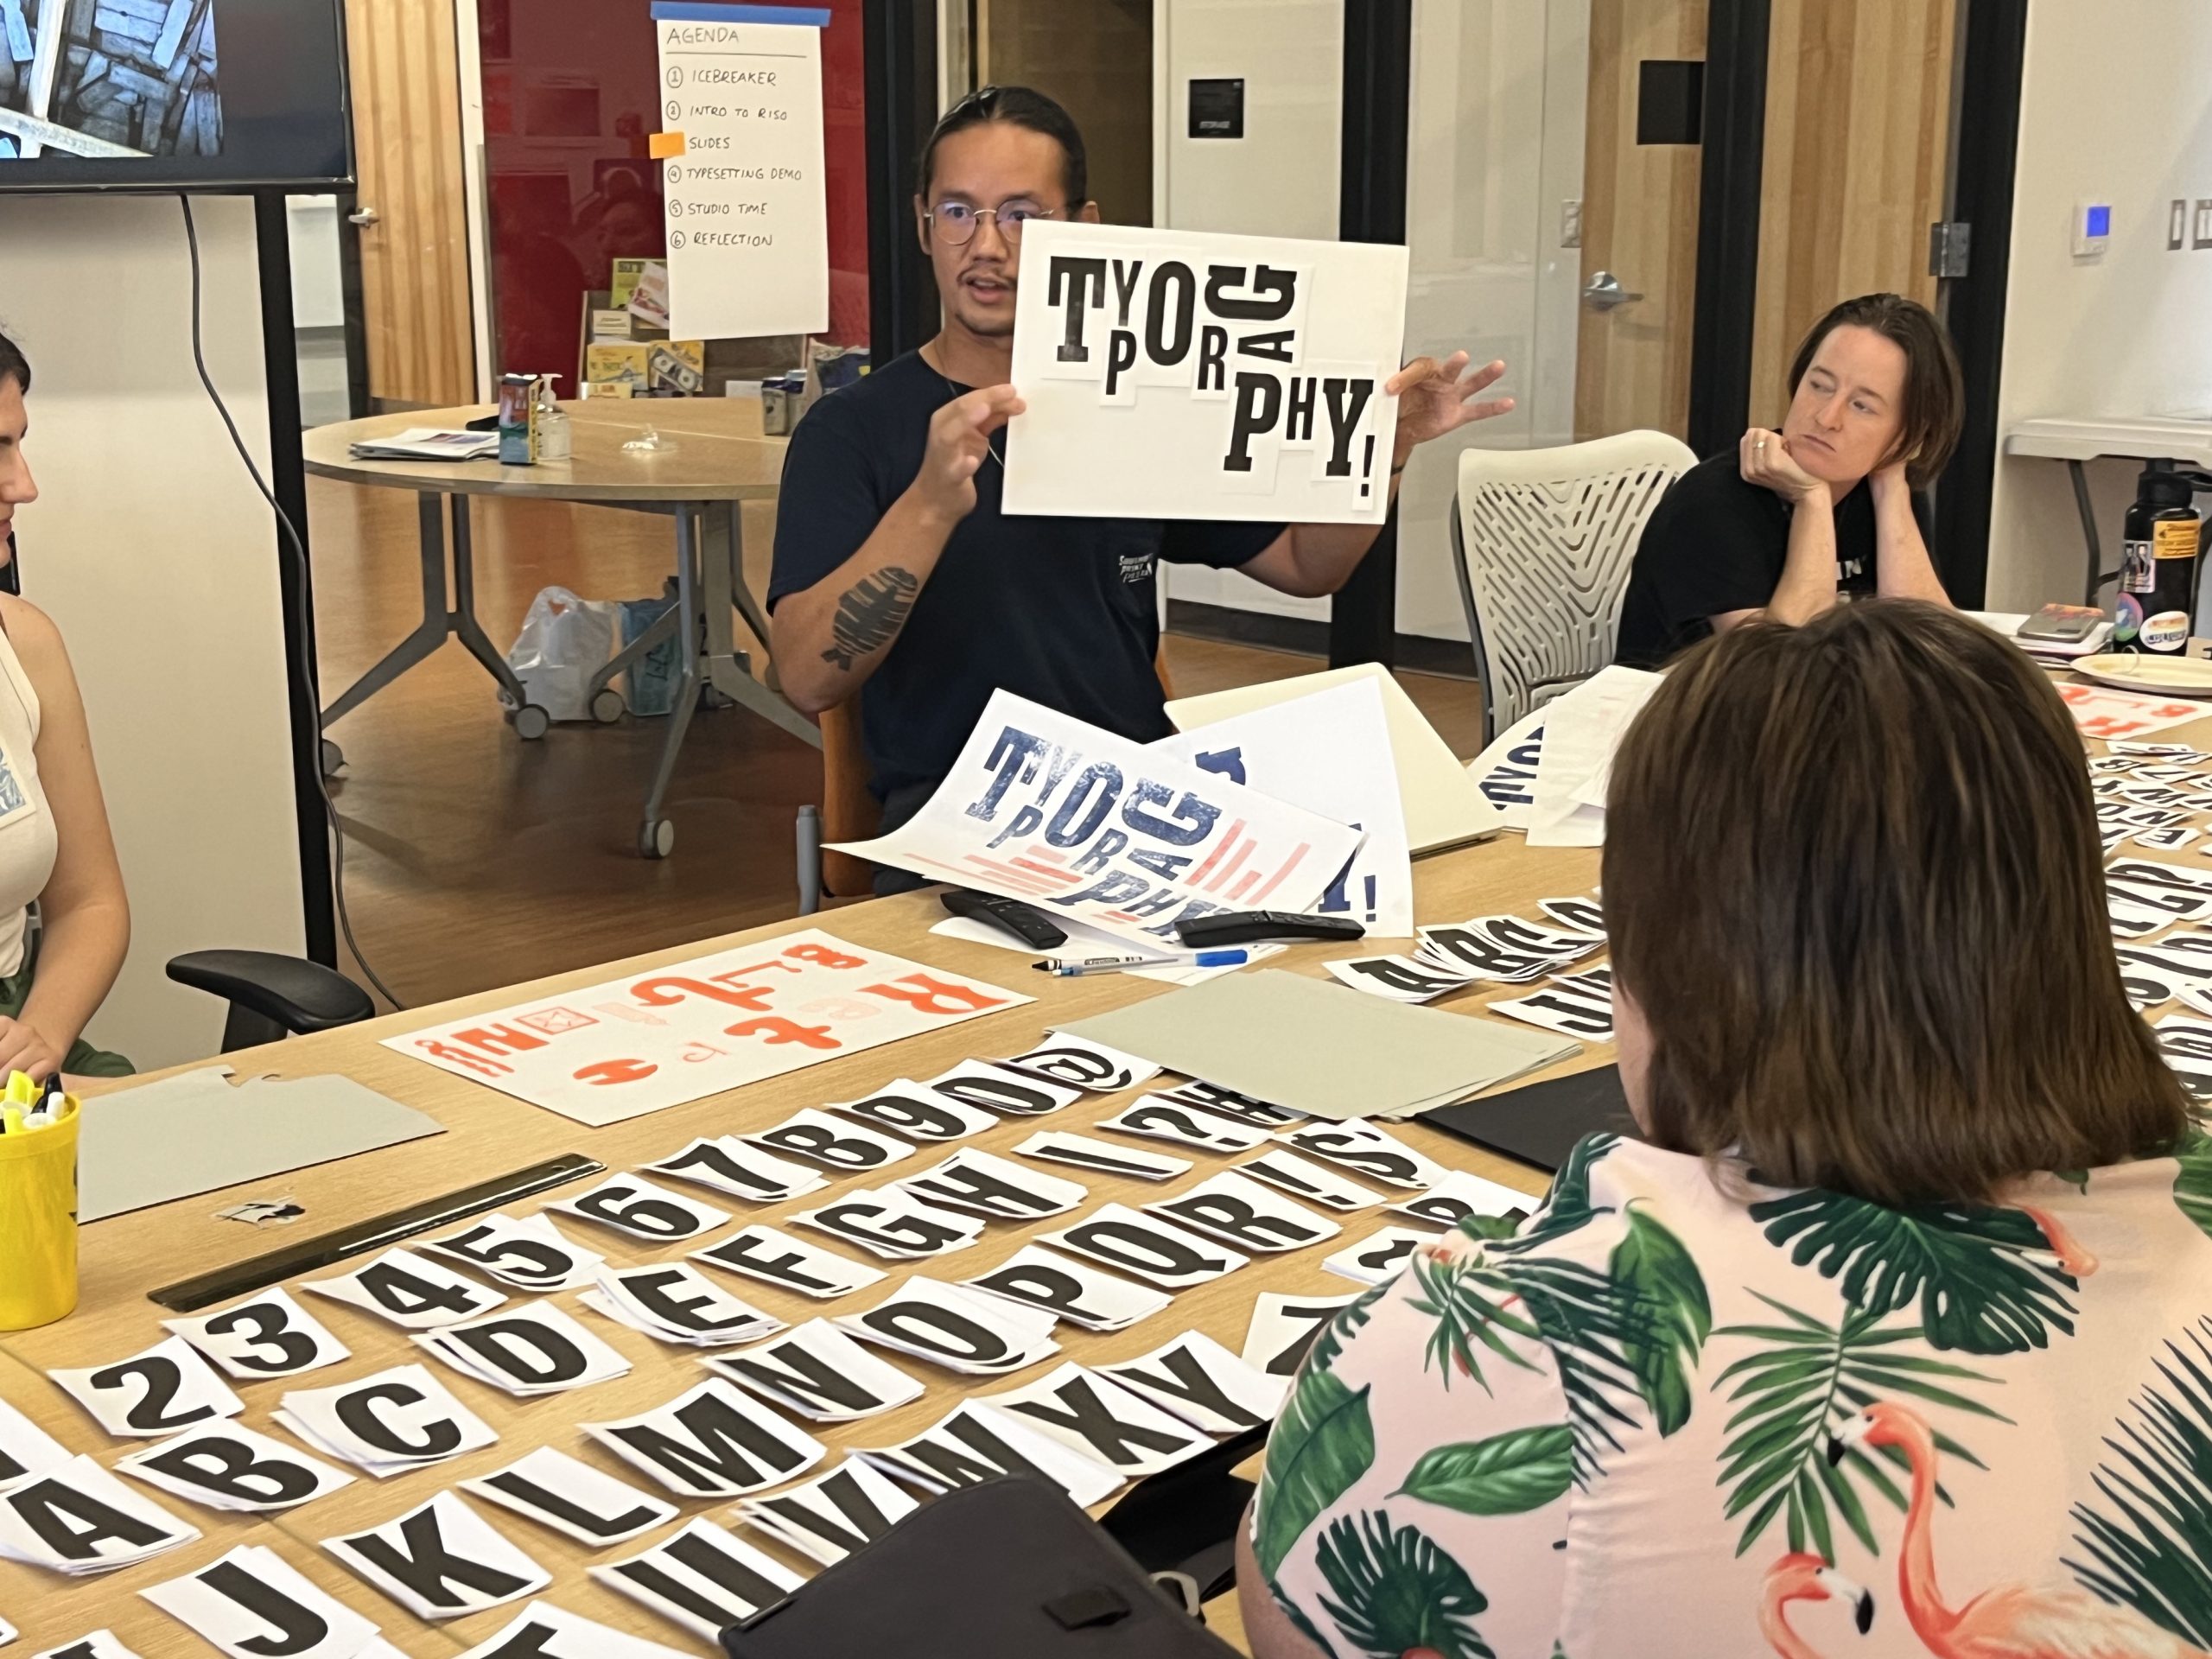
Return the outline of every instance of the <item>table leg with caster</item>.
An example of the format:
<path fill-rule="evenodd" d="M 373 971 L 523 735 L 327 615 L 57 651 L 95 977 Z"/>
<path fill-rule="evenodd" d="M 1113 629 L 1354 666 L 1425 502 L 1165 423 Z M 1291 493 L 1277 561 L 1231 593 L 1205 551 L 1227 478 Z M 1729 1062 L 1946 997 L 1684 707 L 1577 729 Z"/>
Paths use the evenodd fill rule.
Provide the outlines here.
<path fill-rule="evenodd" d="M 664 803 L 680 755 L 681 748 L 704 680 L 701 655 L 695 644 L 683 653 L 683 674 L 677 686 L 663 747 L 645 801 L 638 843 L 641 856 L 664 859 L 673 850 L 675 827 L 664 816 Z M 676 512 L 677 601 L 671 613 L 688 643 L 697 639 L 699 611 L 698 567 L 699 540 L 696 507 L 686 503 Z"/>
<path fill-rule="evenodd" d="M 736 652 L 731 610 L 734 607 L 765 645 L 768 623 L 743 581 L 741 524 L 738 503 L 715 504 L 707 511 L 714 516 L 703 563 L 702 590 L 708 633 L 708 671 L 715 686 L 734 702 L 817 749 L 822 742 L 818 727 L 753 675 L 743 654 Z"/>
<path fill-rule="evenodd" d="M 675 634 L 679 620 L 679 607 L 673 604 L 633 640 L 621 649 L 589 682 L 588 703 L 594 720 L 601 724 L 613 723 L 626 709 L 626 696 L 611 683 L 614 678 L 632 668 L 644 656 Z"/>
<path fill-rule="evenodd" d="M 321 713 L 320 728 L 324 732 L 409 669 L 439 650 L 450 630 L 446 563 L 447 553 L 443 517 L 445 498 L 435 492 L 418 493 L 418 524 L 423 594 L 423 618 L 416 626 Z M 321 765 L 325 777 L 334 775 L 344 764 L 343 752 L 336 742 L 325 735 L 321 744 Z"/>
<path fill-rule="evenodd" d="M 509 717 L 518 736 L 530 741 L 542 739 L 550 731 L 550 716 L 543 707 L 528 702 L 525 687 L 484 631 L 474 611 L 474 576 L 470 501 L 466 496 L 450 497 L 454 595 L 454 608 L 448 620 L 452 632 L 495 680 L 510 710 Z"/>

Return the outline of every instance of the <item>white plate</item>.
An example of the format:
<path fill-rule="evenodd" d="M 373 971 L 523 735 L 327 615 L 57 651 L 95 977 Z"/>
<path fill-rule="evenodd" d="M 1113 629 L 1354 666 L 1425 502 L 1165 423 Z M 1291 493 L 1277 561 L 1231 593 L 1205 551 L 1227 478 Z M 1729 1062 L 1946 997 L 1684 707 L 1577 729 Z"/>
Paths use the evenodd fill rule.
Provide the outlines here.
<path fill-rule="evenodd" d="M 2095 682 L 2124 690 L 2188 697 L 2212 697 L 2212 660 L 2181 657 L 2109 653 L 2084 658 L 2070 664 L 2075 671 Z"/>

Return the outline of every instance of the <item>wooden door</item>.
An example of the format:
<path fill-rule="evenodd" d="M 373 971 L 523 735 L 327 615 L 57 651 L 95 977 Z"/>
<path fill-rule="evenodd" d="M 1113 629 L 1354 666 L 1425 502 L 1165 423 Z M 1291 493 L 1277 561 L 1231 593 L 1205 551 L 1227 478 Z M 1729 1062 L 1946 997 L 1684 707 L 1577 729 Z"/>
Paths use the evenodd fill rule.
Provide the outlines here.
<path fill-rule="evenodd" d="M 1787 400 L 1786 373 L 1804 331 L 1836 302 L 1861 294 L 1892 290 L 1934 305 L 1937 282 L 1928 271 L 1928 226 L 1942 219 L 1956 0 L 1774 0 L 1770 28 L 1751 416 L 1756 424 L 1777 425 Z"/>
<path fill-rule="evenodd" d="M 1645 427 L 1687 436 L 1701 149 L 1694 144 L 1638 144 L 1636 129 L 1641 67 L 1645 60 L 1700 60 L 1706 56 L 1707 0 L 1592 0 L 1582 211 L 1581 271 L 1585 292 L 1578 329 L 1574 428 L 1579 440 Z M 1603 273 L 1636 299 L 1609 306 L 1589 291 Z"/>
<path fill-rule="evenodd" d="M 378 408 L 437 407 L 474 402 L 476 391 L 454 0 L 376 0 L 346 8 L 359 176 L 358 210 L 370 396 Z"/>

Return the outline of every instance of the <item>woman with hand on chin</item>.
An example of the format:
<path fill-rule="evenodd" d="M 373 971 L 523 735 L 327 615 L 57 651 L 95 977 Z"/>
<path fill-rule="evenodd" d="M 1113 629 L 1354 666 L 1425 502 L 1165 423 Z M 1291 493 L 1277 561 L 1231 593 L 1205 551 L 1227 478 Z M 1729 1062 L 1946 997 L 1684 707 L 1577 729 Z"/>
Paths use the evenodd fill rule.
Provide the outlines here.
<path fill-rule="evenodd" d="M 41 610 L 17 596 L 0 593 L 0 1080 L 17 1070 L 41 1081 L 53 1073 L 114 1077 L 130 1073 L 129 1061 L 92 1047 L 80 1035 L 119 971 L 130 936 L 128 904 L 92 755 L 82 698 L 60 632 Z M 0 334 L 0 564 L 12 558 L 13 515 L 38 494 L 23 449 L 31 371 L 20 349 Z M 29 906 L 38 904 L 41 931 L 30 938 Z"/>
<path fill-rule="evenodd" d="M 1635 667 L 1656 667 L 1689 644 L 1757 616 L 1802 626 L 1847 597 L 1901 597 L 1948 603 L 1930 556 L 1925 489 L 1942 470 L 1957 442 L 1963 401 L 1959 366 L 1943 326 L 1921 304 L 1892 294 L 1875 294 L 1840 303 L 1808 332 L 1790 371 L 1791 401 L 1780 431 L 1748 429 L 1733 453 L 1712 457 L 1676 480 L 1646 524 L 1624 601 L 1616 660 Z"/>

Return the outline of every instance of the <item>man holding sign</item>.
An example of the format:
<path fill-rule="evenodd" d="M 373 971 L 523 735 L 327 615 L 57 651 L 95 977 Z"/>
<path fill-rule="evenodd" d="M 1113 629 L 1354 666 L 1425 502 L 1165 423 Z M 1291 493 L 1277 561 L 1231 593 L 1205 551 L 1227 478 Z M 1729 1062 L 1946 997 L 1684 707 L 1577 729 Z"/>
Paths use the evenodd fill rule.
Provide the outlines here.
<path fill-rule="evenodd" d="M 1036 220 L 1096 223 L 1080 134 L 1058 103 L 1026 87 L 984 87 L 942 117 L 922 158 L 917 230 L 936 273 L 944 322 L 932 341 L 816 405 L 792 438 L 785 471 L 771 587 L 772 649 L 785 693 L 800 709 L 818 713 L 863 690 L 863 731 L 886 832 L 909 818 L 947 773 L 995 689 L 1001 688 L 1141 743 L 1169 734 L 1154 661 L 1158 642 L 1155 569 L 1160 559 L 1234 569 L 1294 596 L 1327 595 L 1343 586 L 1374 541 L 1380 522 L 1294 524 L 1004 514 L 1004 448 L 994 438 L 1025 406 L 1010 381 L 1023 226 Z M 1499 362 L 1471 370 L 1465 353 L 1409 364 L 1382 388 L 1398 400 L 1389 490 L 1417 444 L 1510 409 L 1511 399 L 1479 397 L 1504 372 Z M 1094 465 L 1110 479 L 1117 458 L 1101 453 Z M 888 882 L 912 886 L 913 877 L 886 871 Z"/>

